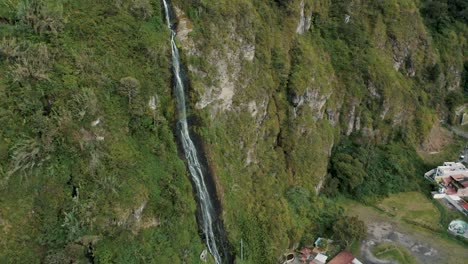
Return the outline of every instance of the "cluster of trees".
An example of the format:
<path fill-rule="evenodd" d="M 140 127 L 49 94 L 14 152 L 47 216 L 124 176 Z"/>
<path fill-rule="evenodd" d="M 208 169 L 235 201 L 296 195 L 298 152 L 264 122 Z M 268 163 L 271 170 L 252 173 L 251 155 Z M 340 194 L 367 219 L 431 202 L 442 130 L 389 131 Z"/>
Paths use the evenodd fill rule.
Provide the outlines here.
<path fill-rule="evenodd" d="M 376 145 L 350 140 L 344 140 L 334 149 L 330 163 L 330 176 L 326 187 L 323 193 L 332 196 L 342 193 L 347 194 L 361 201 L 370 201 L 387 196 L 388 194 L 405 191 L 415 190 L 419 190 L 425 186 L 421 176 L 425 172 L 426 168 L 423 162 L 419 157 L 415 150 L 410 147 L 394 142 L 384 145 Z"/>
<path fill-rule="evenodd" d="M 468 22 L 468 2 L 463 0 L 423 0 L 422 2 L 421 13 L 431 27 L 437 31 L 441 32 L 446 28 L 451 26 L 456 22 L 467 24 Z"/>

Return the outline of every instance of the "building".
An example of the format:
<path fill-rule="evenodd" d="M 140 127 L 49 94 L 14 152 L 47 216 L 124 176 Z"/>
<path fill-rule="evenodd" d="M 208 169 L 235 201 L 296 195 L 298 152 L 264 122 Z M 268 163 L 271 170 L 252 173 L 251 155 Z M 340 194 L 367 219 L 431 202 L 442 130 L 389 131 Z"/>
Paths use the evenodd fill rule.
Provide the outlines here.
<path fill-rule="evenodd" d="M 444 162 L 444 164 L 443 165 L 429 171 L 425 173 L 425 177 L 428 179 L 437 183 L 440 183 L 444 178 L 456 175 L 463 175 L 467 177 L 468 177 L 468 170 L 463 163 L 459 162 Z"/>
<path fill-rule="evenodd" d="M 313 261 L 314 264 L 325 264 L 327 260 L 328 257 L 327 256 L 320 253 L 316 255 Z"/>
<path fill-rule="evenodd" d="M 468 215 L 468 203 L 457 195 L 447 195 L 446 194 L 445 199 L 459 211 L 466 215 Z"/>
<path fill-rule="evenodd" d="M 347 250 L 344 250 L 342 251 L 330 261 L 329 260 L 328 264 L 363 264 L 359 260 L 354 257 L 352 253 Z"/>
<path fill-rule="evenodd" d="M 468 197 L 468 175 L 461 174 L 457 174 L 452 176 L 446 177 L 442 179 L 443 184 L 446 189 L 446 193 L 450 195 L 456 195 L 462 198 L 467 197 Z"/>
<path fill-rule="evenodd" d="M 434 195 L 434 198 L 439 199 L 445 199 L 453 206 L 458 210 L 464 214 L 468 216 L 468 169 L 462 163 L 458 162 L 444 162 L 443 165 L 429 171 L 425 173 L 425 178 L 426 178 L 439 184 L 440 188 L 438 193 Z"/>

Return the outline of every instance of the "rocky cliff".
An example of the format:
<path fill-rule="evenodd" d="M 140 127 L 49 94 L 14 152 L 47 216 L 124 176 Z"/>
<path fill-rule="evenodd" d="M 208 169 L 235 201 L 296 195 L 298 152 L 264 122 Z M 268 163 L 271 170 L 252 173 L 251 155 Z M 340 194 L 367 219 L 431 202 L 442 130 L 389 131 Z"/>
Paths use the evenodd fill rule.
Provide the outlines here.
<path fill-rule="evenodd" d="M 173 0 L 174 12 L 177 16 L 177 44 L 190 81 L 188 111 L 191 126 L 200 138 L 217 190 L 231 253 L 240 263 L 274 263 L 281 254 L 302 244 L 310 244 L 316 236 L 329 235 L 334 222 L 342 216 L 342 211 L 327 194 L 353 188 L 353 195 L 377 192 L 382 195 L 401 190 L 400 185 L 412 186 L 418 170 L 410 170 L 416 150 L 439 120 L 452 121 L 454 112 L 468 90 L 466 1 L 460 0 L 350 0 Z M 183 157 L 177 147 L 175 105 L 172 92 L 170 33 L 159 0 L 78 0 L 9 0 L 0 2 L 0 192 L 0 263 L 196 263 L 204 247 L 196 221 L 196 203 Z M 240 258 L 242 240 L 244 260 Z M 346 172 L 336 177 L 339 170 Z"/>
<path fill-rule="evenodd" d="M 272 250 L 282 251 L 304 234 L 295 234 L 297 227 L 290 215 L 291 208 L 285 193 L 298 186 L 314 193 L 319 193 L 327 174 L 327 165 L 333 146 L 344 137 L 358 137 L 375 144 L 398 141 L 414 146 L 421 144 L 435 122 L 445 118 L 445 97 L 452 90 L 462 97 L 461 74 L 466 56 L 466 20 L 453 20 L 453 27 L 448 26 L 439 32 L 430 26 L 429 17 L 430 1 L 324 1 L 320 0 L 274 1 L 179 1 L 174 2 L 178 9 L 180 42 L 190 74 L 194 114 L 203 119 L 197 130 L 204 137 L 216 175 L 222 187 L 222 201 L 227 230 L 234 245 L 241 239 L 257 243 L 251 251 L 268 253 Z M 254 237 L 262 237 L 264 245 Z M 255 229 L 247 224 L 256 222 Z"/>

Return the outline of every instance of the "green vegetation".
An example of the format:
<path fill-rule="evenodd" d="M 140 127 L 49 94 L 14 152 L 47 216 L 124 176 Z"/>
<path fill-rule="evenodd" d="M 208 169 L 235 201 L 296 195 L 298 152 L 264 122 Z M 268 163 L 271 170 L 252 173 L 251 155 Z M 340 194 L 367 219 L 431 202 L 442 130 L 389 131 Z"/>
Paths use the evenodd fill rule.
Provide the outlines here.
<path fill-rule="evenodd" d="M 304 17 L 311 15 L 311 27 L 302 34 L 296 33 L 301 13 L 301 1 L 194 1 L 176 0 L 175 4 L 191 23 L 190 42 L 180 41 L 188 63 L 191 83 L 191 103 L 199 107 L 193 113 L 199 117 L 196 129 L 206 143 L 209 159 L 219 185 L 227 233 L 235 254 L 239 255 L 241 238 L 244 244 L 245 263 L 275 262 L 276 258 L 299 242 L 309 245 L 314 237 L 332 234 L 332 224 L 342 210 L 334 204 L 334 197 L 340 192 L 369 203 L 393 193 L 405 191 L 428 190 L 429 186 L 421 177 L 427 167 L 416 151 L 440 117 L 447 119 L 449 103 L 458 105 L 447 96 L 452 89 L 459 95 L 458 76 L 462 71 L 466 47 L 466 25 L 459 23 L 449 29 L 447 34 L 433 39 L 436 33 L 429 29 L 420 13 L 421 1 L 406 0 L 390 1 L 304 1 Z M 230 89 L 232 83 L 232 104 L 226 106 L 220 94 L 222 89 Z M 253 60 L 242 59 L 249 46 L 254 47 Z M 317 196 L 317 186 L 323 186 L 327 197 Z M 205 100 L 209 103 L 203 108 L 199 103 Z M 349 23 L 344 22 L 346 15 L 350 16 Z"/>
<path fill-rule="evenodd" d="M 382 200 L 377 206 L 379 208 L 397 220 L 402 220 L 414 224 L 436 230 L 439 230 L 440 212 L 428 199 L 428 198 L 421 193 L 417 192 L 407 192 L 390 196 Z"/>
<path fill-rule="evenodd" d="M 367 229 L 364 223 L 356 216 L 348 217 L 340 217 L 334 224 L 333 229 L 333 237 L 338 241 L 343 241 L 348 248 L 353 241 L 361 241 L 366 237 L 366 233 Z"/>
<path fill-rule="evenodd" d="M 397 244 L 393 243 L 382 243 L 372 249 L 372 252 L 377 258 L 387 260 L 392 260 L 402 264 L 404 263 L 407 264 L 414 264 L 418 263 L 415 259 L 407 249 Z"/>
<path fill-rule="evenodd" d="M 447 229 L 448 223 L 454 219 L 464 218 L 459 212 L 450 210 L 436 200 L 429 198 L 424 198 L 420 193 L 412 192 L 407 193 L 400 193 L 391 195 L 380 203 L 378 203 L 367 206 L 352 200 L 339 198 L 338 203 L 346 208 L 346 215 L 351 216 L 356 216 L 367 224 L 365 225 L 382 226 L 387 225 L 386 232 L 391 231 L 395 231 L 405 235 L 408 239 L 415 240 L 435 248 L 438 252 L 438 256 L 446 262 L 457 263 L 462 263 L 464 259 L 468 256 L 466 252 L 466 242 L 460 239 L 448 234 Z M 399 207 L 395 210 L 391 207 L 387 210 L 381 203 L 387 204 L 391 201 L 396 201 L 404 208 L 409 211 L 399 210 Z M 398 241 L 398 236 L 389 236 L 397 248 L 405 246 Z M 370 229 L 371 233 L 369 239 L 374 235 L 380 237 L 381 232 Z M 428 221 L 434 224 L 434 221 L 440 221 L 438 225 L 425 225 L 422 221 Z M 426 208 L 421 215 L 421 210 L 416 206 L 420 203 L 422 208 Z M 431 217 L 427 214 L 432 211 L 436 216 Z M 414 216 L 414 219 L 405 218 L 407 216 Z M 360 251 L 352 251 L 359 256 Z M 411 197 L 413 200 L 407 199 L 403 199 Z M 412 255 L 416 258 L 417 253 Z M 438 212 L 434 212 L 435 207 Z"/>
<path fill-rule="evenodd" d="M 325 191 L 326 194 L 333 196 L 339 193 L 349 193 L 352 197 L 362 201 L 369 201 L 375 199 L 382 198 L 392 193 L 414 190 L 424 190 L 428 184 L 421 175 L 423 175 L 427 168 L 417 154 L 415 150 L 403 145 L 394 143 L 385 145 L 361 144 L 356 142 L 343 140 L 335 149 L 331 159 L 331 176 L 328 181 Z M 348 161 L 352 158 L 352 162 Z"/>
<path fill-rule="evenodd" d="M 179 159 L 171 130 L 173 115 L 170 85 L 169 52 L 169 33 L 164 25 L 159 1 L 77 1 L 13 0 L 0 2 L 0 92 L 2 99 L 0 103 L 0 211 L 0 263 L 87 263 L 92 257 L 98 263 L 136 263 L 147 262 L 170 263 L 194 263 L 203 247 L 197 231 L 195 216 L 195 204 L 184 163 Z M 147 105 L 152 96 L 158 97 L 158 107 L 152 110 Z"/>
<path fill-rule="evenodd" d="M 420 176 L 428 167 L 415 151 L 439 120 L 453 121 L 453 109 L 463 102 L 463 91 L 467 91 L 467 44 L 466 1 L 395 0 L 391 1 L 305 0 L 301 11 L 301 1 L 227 0 L 212 1 L 174 0 L 174 5 L 190 21 L 188 41 L 177 40 L 190 78 L 189 112 L 194 130 L 201 136 L 223 209 L 222 216 L 233 255 L 240 255 L 240 240 L 244 243 L 244 263 L 274 263 L 281 254 L 297 245 L 310 245 L 318 236 L 331 237 L 335 234 L 348 246 L 364 232 L 358 220 L 352 233 L 343 233 L 343 208 L 336 203 L 339 193 L 369 204 L 397 192 L 425 190 L 429 187 Z M 196 205 L 183 161 L 179 158 L 172 130 L 175 121 L 171 85 L 169 33 L 164 21 L 160 0 L 58 0 L 0 0 L 0 167 L 0 263 L 85 262 L 93 258 L 98 263 L 195 263 L 203 247 L 195 221 Z M 297 32 L 301 12 L 311 28 Z M 430 217 L 426 213 L 414 212 L 399 218 Z"/>

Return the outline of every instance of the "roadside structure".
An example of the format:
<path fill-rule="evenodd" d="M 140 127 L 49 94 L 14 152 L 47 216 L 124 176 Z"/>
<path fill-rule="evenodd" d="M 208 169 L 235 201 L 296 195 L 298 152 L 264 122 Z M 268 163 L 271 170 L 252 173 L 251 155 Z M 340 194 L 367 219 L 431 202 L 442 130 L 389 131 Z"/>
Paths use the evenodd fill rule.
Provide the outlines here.
<path fill-rule="evenodd" d="M 434 194 L 434 199 L 446 199 L 451 205 L 464 214 L 468 216 L 468 170 L 463 163 L 459 162 L 444 162 L 443 165 L 429 171 L 424 174 L 425 178 L 438 184 L 440 188 L 439 189 L 439 193 Z"/>
<path fill-rule="evenodd" d="M 325 255 L 320 253 L 316 255 L 313 261 L 313 263 L 318 264 L 325 264 L 327 260 L 328 257 Z"/>
<path fill-rule="evenodd" d="M 347 250 L 343 250 L 336 256 L 331 260 L 327 263 L 330 264 L 363 264 L 358 259 L 354 257 L 352 253 Z"/>
<path fill-rule="evenodd" d="M 429 180 L 437 182 L 435 183 L 440 183 L 444 178 L 456 175 L 464 175 L 468 177 L 468 170 L 463 163 L 459 162 L 444 162 L 442 166 L 438 166 L 438 167 L 427 172 L 423 175 Z"/>

